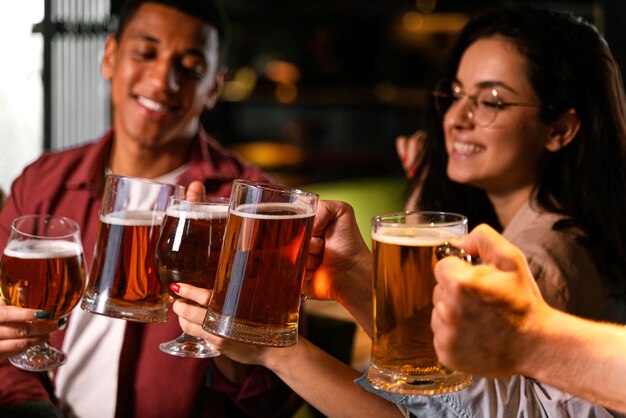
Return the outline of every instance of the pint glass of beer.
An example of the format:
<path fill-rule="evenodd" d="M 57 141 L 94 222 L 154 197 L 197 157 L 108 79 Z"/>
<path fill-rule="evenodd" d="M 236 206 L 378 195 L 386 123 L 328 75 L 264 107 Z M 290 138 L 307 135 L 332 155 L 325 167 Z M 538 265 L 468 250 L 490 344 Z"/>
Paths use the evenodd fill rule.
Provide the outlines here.
<path fill-rule="evenodd" d="M 38 309 L 49 312 L 51 320 L 57 320 L 68 315 L 77 304 L 83 293 L 85 282 L 85 267 L 79 225 L 71 219 L 60 216 L 33 214 L 19 217 L 12 222 L 10 234 L 0 262 L 0 296 L 8 304 L 24 308 Z M 65 362 L 67 356 L 64 352 L 45 343 L 30 347 L 25 351 L 8 359 L 13 365 L 24 370 L 41 372 L 56 368 Z"/>
<path fill-rule="evenodd" d="M 439 363 L 433 344 L 433 335 L 430 325 L 431 314 L 433 309 L 432 296 L 436 281 L 433 271 L 439 251 L 451 238 L 467 234 L 467 217 L 458 214 L 438 212 L 400 212 L 376 216 L 372 220 L 372 231 L 374 266 L 373 285 L 373 302 L 374 328 L 368 379 L 373 386 L 386 391 L 404 394 L 428 395 L 447 393 L 461 389 L 472 383 L 470 374 L 450 370 Z"/>
<path fill-rule="evenodd" d="M 233 185 L 224 240 L 214 288 L 203 325 L 205 331 L 227 338 L 251 344 L 280 347 L 293 346 L 297 341 L 298 317 L 301 299 L 301 289 L 318 198 L 316 194 L 274 185 L 235 180 Z"/>
<path fill-rule="evenodd" d="M 94 258 L 88 277 L 88 282 L 81 306 L 86 311 L 112 317 L 141 322 L 166 322 L 168 295 L 161 290 L 155 258 L 156 245 L 170 196 L 184 197 L 184 187 L 176 185 L 162 183 L 137 178 L 109 175 L 106 180 Z"/>
<path fill-rule="evenodd" d="M 179 297 L 168 289 L 170 285 L 177 282 L 187 283 L 205 289 L 213 289 L 224 235 L 229 206 L 229 198 L 208 196 L 199 201 L 189 201 L 171 196 L 157 245 L 157 264 L 163 292 L 169 292 L 172 298 Z M 183 357 L 206 358 L 218 356 L 219 352 L 203 339 L 184 333 L 174 340 L 160 344 L 160 350 L 169 354 Z"/>

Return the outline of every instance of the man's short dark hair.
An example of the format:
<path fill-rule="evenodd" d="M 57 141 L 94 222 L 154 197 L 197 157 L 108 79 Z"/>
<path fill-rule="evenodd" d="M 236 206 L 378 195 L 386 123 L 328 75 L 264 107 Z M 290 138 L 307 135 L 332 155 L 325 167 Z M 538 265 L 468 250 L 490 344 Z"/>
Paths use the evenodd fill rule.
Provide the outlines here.
<path fill-rule="evenodd" d="M 146 3 L 152 3 L 159 4 L 173 8 L 181 12 L 197 18 L 213 27 L 218 31 L 220 56 L 222 56 L 228 42 L 229 34 L 229 22 L 226 14 L 222 6 L 215 0 L 128 0 L 124 2 L 119 15 L 119 23 L 115 34 L 116 39 L 120 40 L 124 30 L 140 6 Z"/>

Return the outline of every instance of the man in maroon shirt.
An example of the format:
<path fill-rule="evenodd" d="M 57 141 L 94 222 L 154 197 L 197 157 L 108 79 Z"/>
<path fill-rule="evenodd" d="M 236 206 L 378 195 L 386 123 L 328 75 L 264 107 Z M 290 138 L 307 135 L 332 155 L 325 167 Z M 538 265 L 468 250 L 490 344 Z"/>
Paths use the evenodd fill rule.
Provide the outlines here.
<path fill-rule="evenodd" d="M 18 215 L 33 213 L 50 213 L 73 218 L 80 224 L 87 265 L 91 264 L 106 173 L 154 179 L 170 178 L 186 187 L 194 179 L 204 182 L 208 194 L 228 196 L 235 177 L 261 181 L 273 181 L 269 176 L 223 148 L 205 133 L 199 122 L 200 114 L 215 105 L 223 84 L 225 73 L 219 58 L 227 26 L 222 10 L 209 0 L 130 0 L 122 12 L 118 32 L 107 39 L 102 65 L 102 75 L 110 81 L 113 110 L 113 128 L 98 141 L 57 153 L 46 153 L 28 167 L 13 184 L 10 196 L 0 215 L 0 247 L 6 245 L 11 221 Z M 86 415 L 84 408 L 71 404 L 77 395 L 98 396 L 100 379 L 96 378 L 73 392 L 75 396 L 59 400 L 67 416 L 148 417 L 290 417 L 299 405 L 300 399 L 266 368 L 239 364 L 221 356 L 211 359 L 183 359 L 162 353 L 158 349 L 159 343 L 173 339 L 181 333 L 176 316 L 171 311 L 167 324 L 125 323 L 118 364 L 109 365 L 116 370 L 117 381 L 111 394 L 95 401 Z M 24 416 L 26 409 L 37 405 L 43 416 L 60 412 L 51 407 L 56 403 L 54 376 L 23 371 L 5 361 L 0 364 L 0 414 L 5 411 L 13 416 Z M 65 332 L 54 332 L 51 339 L 52 344 L 61 347 Z M 77 364 L 89 364 L 98 359 L 85 355 Z M 72 373 L 80 375 L 82 368 L 73 366 Z M 36 416 L 36 412 L 29 408 L 28 416 Z M 90 333 L 88 325 L 81 333 Z"/>

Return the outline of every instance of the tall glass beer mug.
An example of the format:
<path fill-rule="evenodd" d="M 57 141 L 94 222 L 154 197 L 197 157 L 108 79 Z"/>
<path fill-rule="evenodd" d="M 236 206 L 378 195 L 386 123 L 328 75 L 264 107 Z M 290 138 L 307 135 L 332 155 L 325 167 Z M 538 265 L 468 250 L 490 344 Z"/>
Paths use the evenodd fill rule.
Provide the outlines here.
<path fill-rule="evenodd" d="M 12 222 L 10 234 L 0 262 L 0 295 L 7 304 L 25 308 L 39 309 L 50 313 L 50 319 L 57 320 L 68 315 L 77 304 L 83 293 L 85 282 L 85 266 L 79 226 L 75 221 L 65 217 L 49 215 L 26 215 L 17 218 Z M 45 371 L 53 369 L 64 363 L 66 359 L 66 353 L 44 343 L 30 347 L 24 352 L 10 358 L 9 361 L 18 368 L 31 371 Z"/>
<path fill-rule="evenodd" d="M 236 180 L 233 185 L 225 234 L 215 285 L 203 325 L 205 331 L 230 339 L 252 344 L 281 347 L 293 346 L 297 341 L 298 317 L 301 299 L 301 289 L 318 198 L 317 194 L 279 186 Z"/>
<path fill-rule="evenodd" d="M 100 213 L 98 233 L 93 262 L 88 275 L 88 282 L 81 306 L 86 311 L 112 317 L 141 322 L 166 322 L 168 295 L 161 290 L 161 285 L 158 277 L 155 256 L 156 246 L 162 221 L 166 211 L 169 197 L 173 195 L 179 197 L 185 195 L 183 186 L 155 182 L 146 179 L 109 175 L 106 180 L 103 201 Z"/>
<path fill-rule="evenodd" d="M 157 245 L 157 264 L 163 292 L 169 292 L 170 284 L 178 282 L 186 283 L 206 289 L 213 289 L 224 235 L 229 205 L 229 198 L 208 196 L 200 201 L 188 201 L 171 196 Z M 183 357 L 206 358 L 218 356 L 219 352 L 203 339 L 182 333 L 177 339 L 160 344 L 160 350 L 166 353 Z M 177 298 L 176 294 L 170 292 L 171 298 Z"/>
<path fill-rule="evenodd" d="M 374 328 L 368 379 L 373 386 L 386 391 L 404 394 L 429 395 L 446 393 L 462 389 L 471 383 L 471 375 L 450 370 L 439 364 L 433 344 L 433 335 L 430 325 L 431 314 L 433 309 L 432 296 L 436 281 L 433 270 L 441 250 L 451 238 L 467 234 L 467 217 L 458 214 L 438 212 L 399 212 L 376 216 L 372 220 L 373 257 L 374 262 L 373 293 Z"/>

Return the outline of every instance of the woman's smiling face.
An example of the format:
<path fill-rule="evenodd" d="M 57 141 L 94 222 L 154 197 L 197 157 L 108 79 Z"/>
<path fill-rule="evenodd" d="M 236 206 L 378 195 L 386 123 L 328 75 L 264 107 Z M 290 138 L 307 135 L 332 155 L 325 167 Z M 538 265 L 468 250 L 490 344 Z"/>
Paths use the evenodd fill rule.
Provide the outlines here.
<path fill-rule="evenodd" d="M 552 126 L 539 120 L 539 106 L 511 106 L 500 109 L 492 123 L 484 128 L 468 116 L 468 97 L 461 97 L 446 111 L 443 121 L 446 148 L 448 155 L 447 175 L 453 181 L 478 187 L 489 193 L 505 194 L 523 188 L 532 187 L 536 182 L 542 157 L 546 151 L 545 147 L 549 140 Z M 495 36 L 476 40 L 466 49 L 461 59 L 457 70 L 456 79 L 467 95 L 472 96 L 479 86 L 489 85 L 497 88 L 500 100 L 505 103 L 539 104 L 539 100 L 528 78 L 528 61 L 518 50 L 516 45 L 505 37 Z"/>

